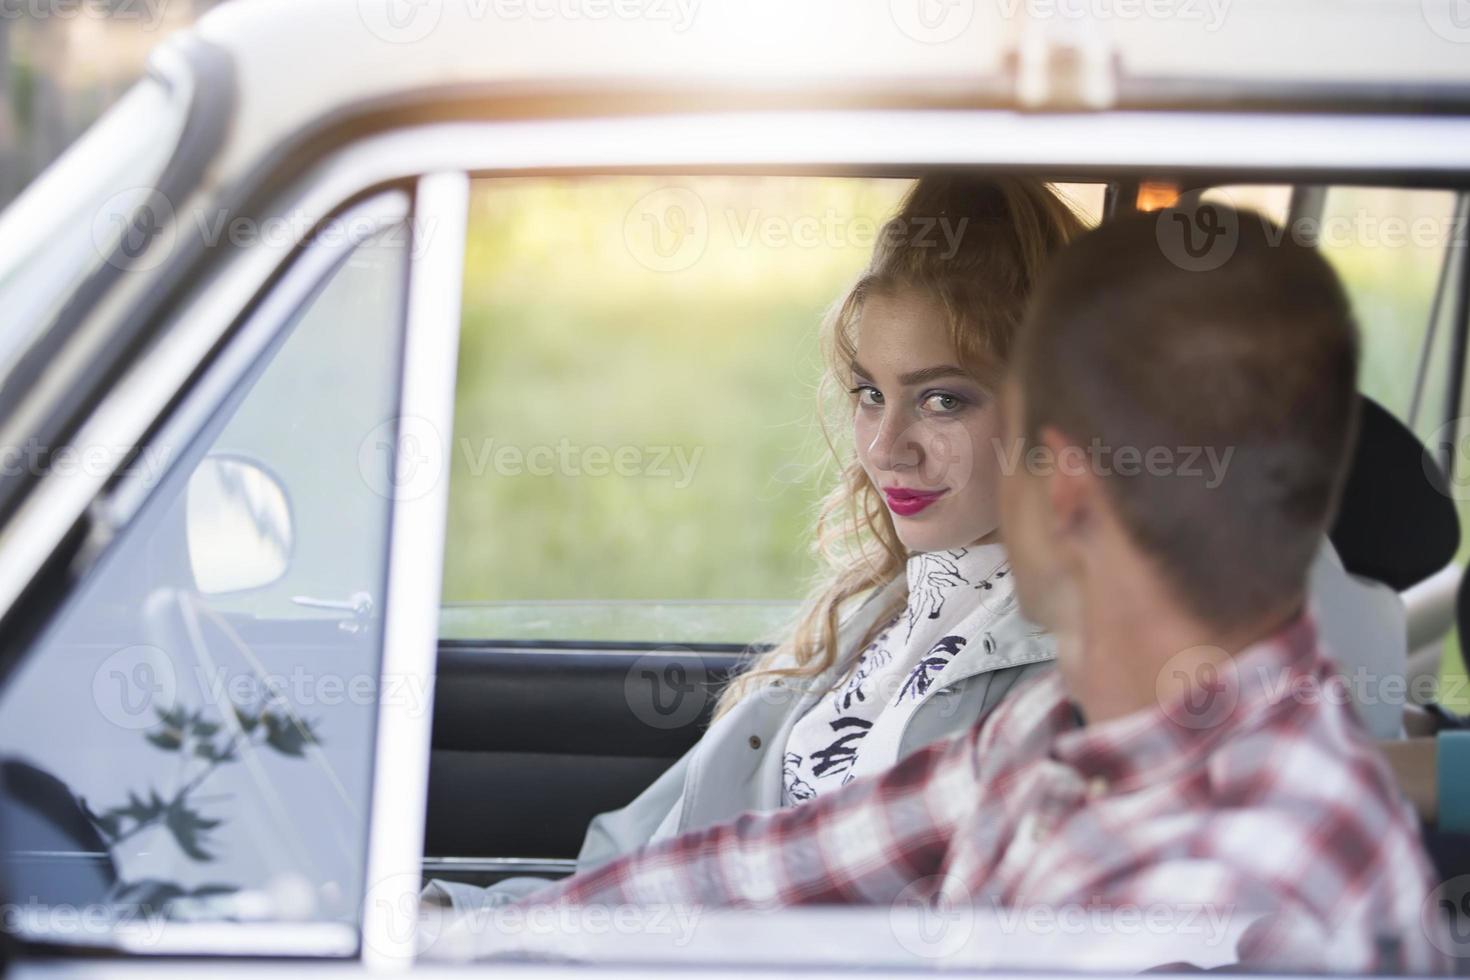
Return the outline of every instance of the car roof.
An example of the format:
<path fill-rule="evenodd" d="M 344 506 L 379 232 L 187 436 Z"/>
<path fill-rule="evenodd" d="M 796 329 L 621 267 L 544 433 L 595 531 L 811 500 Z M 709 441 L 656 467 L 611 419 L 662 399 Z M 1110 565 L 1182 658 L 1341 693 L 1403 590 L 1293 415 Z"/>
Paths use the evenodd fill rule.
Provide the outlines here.
<path fill-rule="evenodd" d="M 388 103 L 409 108 L 477 95 L 501 99 L 499 112 L 520 98 L 538 114 L 607 113 L 774 105 L 793 108 L 988 105 L 1046 109 L 1120 106 L 1318 108 L 1465 111 L 1470 93 L 1470 25 L 1454 19 L 1454 0 L 800 0 L 310 0 L 255 0 L 218 6 L 177 43 L 202 42 L 229 61 L 235 86 L 232 126 L 216 162 L 224 175 L 243 170 L 271 148 L 324 123 Z"/>

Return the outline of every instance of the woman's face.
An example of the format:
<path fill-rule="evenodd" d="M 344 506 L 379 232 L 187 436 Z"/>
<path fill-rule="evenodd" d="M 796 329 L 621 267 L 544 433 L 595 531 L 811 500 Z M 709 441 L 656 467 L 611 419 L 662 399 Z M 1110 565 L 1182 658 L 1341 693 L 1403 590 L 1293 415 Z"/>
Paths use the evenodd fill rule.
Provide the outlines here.
<path fill-rule="evenodd" d="M 854 416 L 855 445 L 862 467 L 887 504 L 902 543 L 911 551 L 936 551 L 998 539 L 999 414 L 994 394 L 963 369 L 950 341 L 943 309 L 921 292 L 905 291 L 893 295 L 876 294 L 866 297 L 856 328 L 856 352 L 851 376 L 856 405 Z"/>

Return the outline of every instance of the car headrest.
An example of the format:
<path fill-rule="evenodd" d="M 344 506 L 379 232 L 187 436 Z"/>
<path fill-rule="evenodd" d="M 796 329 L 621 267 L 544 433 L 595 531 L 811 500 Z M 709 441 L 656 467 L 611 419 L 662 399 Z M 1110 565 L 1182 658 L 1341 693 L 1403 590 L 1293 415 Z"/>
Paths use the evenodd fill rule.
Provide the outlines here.
<path fill-rule="evenodd" d="M 1445 567 L 1457 552 L 1460 538 L 1459 519 L 1442 470 L 1413 432 L 1372 399 L 1362 395 L 1358 438 L 1336 518 L 1329 536 L 1347 570 L 1403 591 Z"/>

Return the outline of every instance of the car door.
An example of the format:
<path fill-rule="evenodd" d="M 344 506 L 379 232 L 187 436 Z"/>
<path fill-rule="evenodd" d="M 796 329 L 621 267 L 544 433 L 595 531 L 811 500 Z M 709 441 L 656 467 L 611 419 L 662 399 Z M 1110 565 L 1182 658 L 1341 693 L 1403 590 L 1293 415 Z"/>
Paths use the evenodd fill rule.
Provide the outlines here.
<path fill-rule="evenodd" d="M 390 916 L 396 891 L 416 894 L 421 814 L 397 805 L 405 794 L 421 794 L 432 696 L 432 663 L 444 492 L 434 468 L 452 421 L 441 393 L 453 374 L 465 177 L 443 173 L 378 189 L 328 218 L 250 306 L 236 330 L 138 452 L 107 498 L 119 530 L 59 607 L 0 692 L 6 819 L 0 834 L 5 894 L 22 896 L 21 937 L 51 944 L 117 947 L 133 953 L 264 953 L 316 956 L 393 955 L 408 939 Z"/>

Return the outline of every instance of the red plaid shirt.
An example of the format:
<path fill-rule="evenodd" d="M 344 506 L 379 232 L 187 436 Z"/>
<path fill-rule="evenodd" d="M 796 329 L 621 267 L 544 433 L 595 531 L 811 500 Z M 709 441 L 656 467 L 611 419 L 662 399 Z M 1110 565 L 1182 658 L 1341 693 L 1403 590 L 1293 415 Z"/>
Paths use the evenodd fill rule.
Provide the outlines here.
<path fill-rule="evenodd" d="M 1013 696 L 972 732 L 922 750 L 882 775 L 858 780 L 809 804 L 767 814 L 751 814 L 637 852 L 538 892 L 526 903 L 651 904 L 769 907 L 803 904 L 889 903 L 920 890 L 998 910 L 1081 905 L 1091 909 L 1174 909 L 1203 906 L 1251 922 L 1235 952 L 1243 961 L 1285 968 L 1440 972 L 1446 944 L 1430 893 L 1434 885 L 1414 815 L 1332 679 L 1337 672 L 1318 650 L 1313 622 L 1305 615 L 1278 635 L 1243 652 L 1192 691 L 1164 670 L 1158 706 L 1112 721 L 1083 727 L 1055 672 Z"/>

